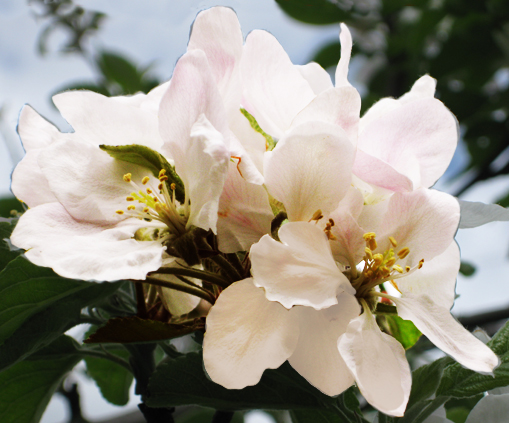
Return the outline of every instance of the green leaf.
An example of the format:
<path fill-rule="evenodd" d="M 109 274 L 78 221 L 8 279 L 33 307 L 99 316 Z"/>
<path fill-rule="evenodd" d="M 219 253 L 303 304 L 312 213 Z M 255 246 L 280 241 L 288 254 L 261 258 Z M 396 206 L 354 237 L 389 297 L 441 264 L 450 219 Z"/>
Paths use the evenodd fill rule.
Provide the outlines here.
<path fill-rule="evenodd" d="M 283 11 L 292 17 L 303 22 L 314 24 L 328 24 L 341 22 L 347 20 L 351 15 L 340 7 L 341 3 L 324 0 L 276 0 L 276 1 Z"/>
<path fill-rule="evenodd" d="M 80 360 L 81 356 L 73 353 L 75 341 L 66 336 L 62 336 L 46 348 L 40 351 L 36 360 L 29 360 L 20 362 L 0 373 L 0 416 L 2 416 L 2 423 L 38 423 L 52 396 L 66 375 Z"/>
<path fill-rule="evenodd" d="M 455 423 L 464 423 L 470 412 L 475 406 L 484 396 L 482 393 L 474 397 L 464 398 L 458 399 L 454 398 L 450 400 L 445 404 L 446 414 L 448 419 Z"/>
<path fill-rule="evenodd" d="M 437 395 L 459 398 L 469 397 L 474 396 L 489 390 L 509 385 L 509 322 L 507 322 L 492 339 L 488 344 L 501 360 L 500 366 L 494 370 L 494 377 L 489 375 L 483 375 L 463 367 L 458 363 L 453 364 L 446 369 L 437 391 Z"/>
<path fill-rule="evenodd" d="M 286 363 L 276 370 L 266 370 L 261 380 L 257 385 L 239 390 L 229 390 L 211 381 L 203 371 L 203 359 L 201 353 L 190 353 L 175 359 L 170 359 L 158 367 L 150 379 L 145 403 L 151 407 L 168 407 L 191 404 L 225 410 L 259 409 L 297 409 L 333 407 L 336 399 L 325 395 L 313 387 Z"/>
<path fill-rule="evenodd" d="M 338 39 L 321 47 L 313 56 L 312 61 L 316 62 L 325 69 L 333 66 L 337 66 L 340 58 L 341 47 Z"/>
<path fill-rule="evenodd" d="M 173 324 L 134 317 L 113 318 L 86 339 L 84 343 L 121 343 L 144 342 L 150 342 L 170 339 L 182 336 L 204 328 L 204 324 L 203 320 L 198 318 L 183 324 Z"/>
<path fill-rule="evenodd" d="M 473 275 L 476 271 L 476 270 L 475 266 L 470 263 L 462 261 L 460 267 L 459 272 L 463 275 L 468 277 Z"/>
<path fill-rule="evenodd" d="M 6 267 L 6 265 L 17 257 L 22 253 L 22 250 L 11 250 L 11 247 L 8 241 L 15 226 L 17 219 L 7 219 L 3 220 L 0 220 L 0 272 Z"/>
<path fill-rule="evenodd" d="M 123 282 L 107 283 L 101 284 L 67 279 L 57 276 L 51 269 L 37 267 L 21 256 L 9 263 L 5 269 L 0 273 L 0 296 L 2 300 L 0 304 L 0 369 L 5 368 L 25 358 L 39 349 L 47 345 L 69 329 L 79 323 L 81 309 L 103 297 L 110 295 L 119 288 Z"/>
<path fill-rule="evenodd" d="M 167 182 L 168 184 L 175 183 L 175 194 L 176 198 L 180 203 L 184 203 L 185 199 L 185 195 L 184 186 L 182 181 L 175 171 L 174 167 L 159 153 L 145 146 L 133 144 L 132 145 L 116 146 L 100 145 L 99 147 L 115 159 L 139 165 L 146 168 L 151 171 L 154 176 L 158 178 L 160 170 L 164 169 L 168 178 Z"/>
<path fill-rule="evenodd" d="M 337 412 L 331 410 L 325 409 L 319 409 L 315 410 L 295 410 L 289 411 L 292 419 L 292 423 L 346 423 L 354 420 L 345 420 L 338 415 Z"/>
<path fill-rule="evenodd" d="M 402 319 L 398 316 L 394 315 L 386 316 L 386 317 L 392 336 L 400 342 L 406 350 L 412 347 L 418 341 L 422 334 L 415 326 L 411 321 Z"/>
<path fill-rule="evenodd" d="M 359 401 L 356 394 L 356 389 L 352 386 L 340 395 L 337 400 L 336 406 L 336 410 L 337 414 L 341 415 L 342 419 L 341 421 L 361 423 L 368 423 L 363 417 L 360 407 Z"/>
<path fill-rule="evenodd" d="M 104 77 L 110 82 L 117 84 L 121 87 L 122 94 L 132 94 L 144 90 L 144 72 L 138 71 L 137 67 L 123 56 L 109 52 L 102 52 L 96 59 L 98 65 Z"/>
<path fill-rule="evenodd" d="M 0 199 L 0 217 L 6 217 L 4 218 L 12 217 L 12 211 L 23 212 L 24 210 L 22 203 L 14 197 L 4 197 Z"/>
<path fill-rule="evenodd" d="M 266 150 L 271 150 L 275 147 L 275 143 L 274 139 L 261 128 L 255 118 L 246 110 L 242 108 L 240 110 L 243 115 L 247 118 L 251 126 L 255 131 L 259 133 L 265 138 L 266 142 Z"/>
<path fill-rule="evenodd" d="M 99 388 L 102 395 L 106 400 L 115 405 L 121 406 L 126 405 L 129 401 L 129 393 L 130 387 L 133 381 L 133 375 L 125 368 L 107 359 L 94 357 L 86 357 L 85 360 L 88 374 L 93 378 Z M 115 351 L 115 354 L 127 360 L 129 359 L 129 353 L 126 351 Z"/>

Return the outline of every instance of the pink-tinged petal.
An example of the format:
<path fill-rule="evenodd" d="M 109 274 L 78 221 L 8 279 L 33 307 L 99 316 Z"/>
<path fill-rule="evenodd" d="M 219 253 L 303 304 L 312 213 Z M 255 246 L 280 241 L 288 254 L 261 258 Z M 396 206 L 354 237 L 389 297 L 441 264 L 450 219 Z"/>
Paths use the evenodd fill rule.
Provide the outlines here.
<path fill-rule="evenodd" d="M 351 142 L 355 145 L 357 141 L 357 134 L 361 103 L 361 99 L 357 90 L 350 86 L 343 86 L 338 88 L 331 88 L 321 93 L 295 117 L 292 123 L 293 127 L 308 121 L 321 121 L 333 124 L 338 125 L 345 131 Z"/>
<path fill-rule="evenodd" d="M 392 337 L 381 332 L 374 317 L 370 312 L 365 310 L 363 314 L 351 321 L 345 334 L 341 336 L 338 342 L 338 348 L 341 355 L 353 375 L 362 394 L 371 405 L 387 415 L 403 416 L 409 397 L 411 385 L 411 371 L 405 356 L 405 351 L 401 344 Z"/>
<path fill-rule="evenodd" d="M 191 143 L 190 139 L 192 127 L 201 115 L 205 116 L 215 129 L 225 136 L 229 133 L 226 113 L 221 96 L 204 52 L 200 50 L 191 50 L 182 56 L 177 63 L 173 75 L 170 86 L 161 100 L 159 113 L 160 131 L 163 140 L 162 153 L 174 159 L 177 172 L 185 170 L 186 155 Z"/>
<path fill-rule="evenodd" d="M 239 251 L 249 251 L 251 245 L 257 242 L 264 235 L 270 233 L 271 222 L 274 217 L 265 188 L 259 185 L 248 183 L 240 174 L 235 163 L 230 163 L 229 171 L 220 200 L 218 213 L 217 230 L 219 249 L 227 254 Z"/>
<path fill-rule="evenodd" d="M 109 281 L 128 279 L 144 280 L 148 272 L 157 270 L 161 266 L 164 247 L 157 241 L 137 241 L 132 238 L 140 225 L 150 226 L 149 222 L 141 222 L 137 219 L 131 219 L 114 224 L 102 225 L 80 221 L 70 216 L 60 203 L 47 203 L 28 210 L 20 219 L 10 239 L 14 245 L 27 250 L 26 257 L 35 264 L 51 268 L 61 276 L 86 280 Z"/>
<path fill-rule="evenodd" d="M 436 80 L 428 75 L 422 75 L 413 85 L 410 91 L 399 98 L 398 101 L 401 104 L 405 104 L 419 99 L 428 98 L 434 98 L 435 91 L 436 87 Z"/>
<path fill-rule="evenodd" d="M 395 281 L 399 289 L 403 296 L 410 295 L 416 296 L 426 294 L 431 295 L 434 299 L 435 303 L 449 311 L 453 305 L 455 297 L 455 290 L 456 280 L 460 265 L 460 255 L 458 246 L 454 240 L 449 246 L 443 253 L 424 263 L 421 269 L 419 269 L 408 275 Z"/>
<path fill-rule="evenodd" d="M 368 127 L 374 122 L 386 114 L 392 111 L 401 107 L 401 103 L 397 100 L 393 98 L 382 98 L 382 99 L 373 104 L 364 114 L 361 118 L 359 124 L 359 135 Z"/>
<path fill-rule="evenodd" d="M 479 202 L 472 202 L 459 200 L 461 211 L 461 216 L 459 226 L 460 229 L 473 228 L 484 225 L 484 224 L 496 221 L 509 221 L 509 209 L 496 204 L 487 204 Z"/>
<path fill-rule="evenodd" d="M 107 153 L 92 145 L 73 141 L 55 143 L 40 153 L 38 163 L 52 190 L 58 200 L 75 219 L 106 224 L 119 221 L 124 218 L 116 214 L 117 210 L 125 210 L 129 204 L 125 198 L 137 189 L 123 180 L 123 176 L 128 173 L 132 173 L 132 180 L 140 185 L 143 177 L 149 175 L 149 171 L 137 165 L 112 159 Z"/>
<path fill-rule="evenodd" d="M 380 159 L 365 152 L 358 147 L 353 168 L 353 173 L 364 182 L 395 192 L 399 192 L 412 191 L 414 185 L 411 179 L 406 175 L 397 171 L 394 167 Z M 413 160 L 415 165 L 417 160 Z M 409 158 L 410 162 L 413 158 Z"/>
<path fill-rule="evenodd" d="M 228 173 L 229 152 L 226 148 L 222 134 L 217 131 L 202 114 L 192 128 L 190 140 L 186 153 L 183 157 L 179 167 L 175 169 L 182 178 L 186 188 L 186 195 L 190 200 L 191 206 L 187 227 L 196 226 L 206 230 L 211 229 L 215 234 L 218 214 L 219 199 Z"/>
<path fill-rule="evenodd" d="M 197 307 L 201 300 L 200 297 L 188 294 L 184 292 L 162 287 L 157 287 L 164 306 L 170 313 L 174 317 L 182 316 L 189 313 Z M 183 261 L 166 255 L 163 259 L 163 267 L 187 267 L 187 264 Z M 169 274 L 158 274 L 158 278 L 172 282 L 174 284 L 184 284 L 177 276 Z M 194 278 L 187 278 L 197 285 L 202 286 L 202 281 Z"/>
<path fill-rule="evenodd" d="M 241 141 L 237 138 L 233 136 L 230 140 L 230 153 L 232 160 L 236 161 L 239 172 L 246 181 L 261 186 L 264 182 L 264 178 L 256 163 L 246 149 Z"/>
<path fill-rule="evenodd" d="M 345 214 L 344 215 L 332 213 L 330 216 L 333 220 L 335 224 L 332 228 L 331 231 L 334 237 L 330 242 L 330 246 L 335 260 L 346 266 L 347 265 L 353 268 L 361 261 L 365 254 L 365 242 L 363 238 L 364 230 L 358 225 L 356 221 L 351 215 Z"/>
<path fill-rule="evenodd" d="M 239 22 L 236 13 L 228 7 L 213 7 L 198 14 L 193 25 L 187 50 L 199 49 L 205 52 L 215 81 L 221 94 L 227 110 L 238 110 L 241 97 L 239 67 L 243 44 L 243 38 Z"/>
<path fill-rule="evenodd" d="M 203 354 L 205 369 L 210 378 L 215 382 L 229 389 L 241 389 L 258 383 L 265 369 L 272 369 L 277 368 L 286 361 L 293 352 L 297 343 L 299 334 L 298 324 L 292 313 L 276 302 L 268 301 L 265 297 L 263 290 L 254 286 L 251 279 L 246 279 L 235 283 L 222 292 L 207 316 L 206 331 L 203 344 Z"/>
<path fill-rule="evenodd" d="M 244 49 L 241 64 L 242 79 L 244 86 L 244 93 L 246 109 L 255 117 L 258 123 L 265 132 L 277 138 L 281 138 L 290 126 L 292 121 L 299 111 L 303 109 L 315 96 L 313 91 L 309 84 L 291 62 L 287 54 L 277 40 L 268 31 L 254 30 L 248 35 Z"/>
<path fill-rule="evenodd" d="M 86 91 L 70 91 L 53 96 L 53 101 L 65 119 L 73 128 L 75 132 L 82 140 L 93 145 L 124 145 L 135 144 L 144 145 L 154 149 L 159 149 L 162 143 L 158 130 L 158 117 L 152 110 L 140 108 L 138 103 L 146 96 L 142 95 L 135 97 L 106 97 L 97 93 Z"/>
<path fill-rule="evenodd" d="M 340 394 L 354 383 L 354 379 L 338 351 L 337 344 L 338 338 L 345 332 L 350 320 L 359 316 L 360 306 L 354 296 L 343 293 L 338 298 L 338 304 L 320 311 L 307 307 L 295 307 L 292 311 L 299 316 L 300 328 L 299 341 L 289 361 L 293 368 L 311 384 L 327 395 L 332 396 Z"/>
<path fill-rule="evenodd" d="M 395 193 L 389 201 L 387 210 L 379 228 L 371 227 L 366 229 L 377 233 L 378 251 L 387 251 L 390 247 L 389 235 L 393 237 L 398 243 L 398 248 L 408 247 L 410 251 L 406 259 L 406 264 L 412 266 L 416 264 L 423 258 L 426 262 L 445 251 L 450 245 L 457 230 L 459 219 L 459 205 L 456 199 L 450 195 L 439 191 L 421 188 L 409 193 Z"/>
<path fill-rule="evenodd" d="M 418 295 L 412 294 L 406 294 L 402 297 L 393 299 L 398 311 L 398 315 L 405 320 L 411 320 L 415 325 L 430 341 L 447 354 L 451 355 L 454 359 L 464 366 L 477 372 L 490 373 L 498 366 L 499 360 L 495 353 L 481 341 L 464 328 L 450 313 L 448 309 L 442 306 L 441 301 L 437 301 L 429 296 L 422 293 Z"/>
<path fill-rule="evenodd" d="M 305 65 L 296 65 L 296 67 L 309 84 L 315 94 L 317 95 L 326 90 L 333 87 L 333 85 L 329 73 L 318 64 L 319 63 L 311 62 Z"/>
<path fill-rule="evenodd" d="M 341 57 L 336 69 L 335 78 L 335 83 L 336 87 L 349 86 L 350 84 L 348 81 L 348 70 L 351 54 L 352 46 L 353 44 L 351 34 L 347 26 L 343 22 L 340 25 L 340 32 L 339 37 L 341 45 Z"/>
<path fill-rule="evenodd" d="M 334 210 L 347 192 L 351 184 L 351 172 L 355 151 L 353 146 L 345 132 L 339 126 L 321 122 L 307 122 L 294 128 L 281 140 L 273 151 L 266 154 L 264 170 L 265 183 L 270 194 L 283 203 L 291 221 L 308 221 L 318 209 L 326 214 Z"/>
<path fill-rule="evenodd" d="M 281 243 L 266 235 L 256 244 L 251 247 L 250 255 L 255 286 L 264 288 L 267 299 L 278 302 L 288 309 L 296 305 L 308 306 L 319 310 L 338 304 L 337 295 L 343 291 L 354 296 L 355 291 L 346 277 L 340 271 L 335 263 L 325 233 L 313 224 L 304 222 L 291 222 L 282 226 L 278 233 Z"/>
<path fill-rule="evenodd" d="M 387 163 L 400 173 L 409 177 L 419 186 L 430 187 L 445 171 L 454 153 L 458 138 L 458 126 L 455 117 L 440 101 L 433 98 L 424 98 L 409 102 L 400 107 L 385 114 L 380 118 L 374 121 L 359 134 L 358 146 L 362 151 Z M 415 169 L 415 160 L 417 160 L 419 177 L 414 177 Z"/>

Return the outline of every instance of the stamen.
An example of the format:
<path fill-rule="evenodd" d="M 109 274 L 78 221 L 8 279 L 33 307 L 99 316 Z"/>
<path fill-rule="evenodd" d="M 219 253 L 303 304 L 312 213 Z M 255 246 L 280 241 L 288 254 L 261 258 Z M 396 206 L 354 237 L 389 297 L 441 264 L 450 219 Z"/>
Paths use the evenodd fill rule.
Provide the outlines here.
<path fill-rule="evenodd" d="M 369 260 L 373 260 L 373 255 L 371 249 L 369 247 L 365 247 L 365 251 L 366 255 Z"/>
<path fill-rule="evenodd" d="M 373 232 L 368 232 L 363 235 L 364 240 L 366 241 L 366 245 L 373 251 L 377 249 L 376 234 Z"/>
<path fill-rule="evenodd" d="M 158 178 L 160 178 L 166 174 L 166 170 L 165 169 L 161 169 L 158 175 Z"/>
<path fill-rule="evenodd" d="M 412 269 L 411 268 L 410 266 L 406 266 L 405 269 L 406 272 L 408 272 Z"/>
<path fill-rule="evenodd" d="M 399 273 L 403 273 L 403 268 L 399 265 L 393 265 L 393 269 L 397 271 Z"/>
<path fill-rule="evenodd" d="M 146 191 L 148 194 L 152 194 L 154 192 L 149 188 L 147 188 Z"/>
<path fill-rule="evenodd" d="M 124 213 L 124 211 L 122 210 L 118 210 L 114 213 L 120 214 L 118 215 L 123 215 Z"/>
<path fill-rule="evenodd" d="M 424 263 L 424 259 L 422 259 L 419 261 L 418 268 L 419 269 L 421 269 Z"/>
<path fill-rule="evenodd" d="M 392 267 L 395 264 L 396 260 L 394 257 L 391 257 L 391 258 L 387 260 L 386 264 L 388 267 Z"/>
<path fill-rule="evenodd" d="M 131 182 L 131 180 L 132 174 L 130 173 L 128 173 L 123 176 L 123 180 L 126 182 Z"/>
<path fill-rule="evenodd" d="M 395 248 L 397 247 L 397 241 L 391 236 L 389 236 L 389 240 L 392 246 Z"/>
<path fill-rule="evenodd" d="M 401 249 L 397 254 L 400 259 L 402 259 L 406 257 L 409 253 L 410 252 L 409 248 L 405 247 L 406 248 Z"/>
<path fill-rule="evenodd" d="M 148 176 L 145 176 L 142 180 L 142 184 L 145 185 L 147 184 L 150 179 Z"/>
<path fill-rule="evenodd" d="M 312 217 L 308 222 L 315 221 L 319 222 L 318 221 L 323 218 L 323 215 L 321 210 L 319 209 L 316 211 L 315 211 Z"/>
<path fill-rule="evenodd" d="M 373 257 L 375 267 L 378 268 L 383 262 L 383 255 L 379 253 L 378 254 L 374 254 Z"/>
<path fill-rule="evenodd" d="M 133 205 L 129 205 L 127 208 L 127 210 L 134 210 L 137 208 Z"/>

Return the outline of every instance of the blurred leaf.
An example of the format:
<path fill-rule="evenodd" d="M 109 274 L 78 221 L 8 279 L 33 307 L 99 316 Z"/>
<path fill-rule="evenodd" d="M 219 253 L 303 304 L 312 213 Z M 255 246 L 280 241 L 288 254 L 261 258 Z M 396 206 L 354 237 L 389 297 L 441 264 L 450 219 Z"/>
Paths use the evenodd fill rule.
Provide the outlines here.
<path fill-rule="evenodd" d="M 212 422 L 216 410 L 211 409 L 207 408 L 194 407 L 190 410 L 186 410 L 176 419 L 177 423 L 197 423 Z M 231 423 L 244 423 L 244 418 L 241 412 L 236 412 L 232 418 Z"/>
<path fill-rule="evenodd" d="M 509 192 L 507 195 L 501 198 L 494 203 L 496 203 L 504 207 L 508 208 L 509 206 Z"/>
<path fill-rule="evenodd" d="M 176 187 L 175 192 L 175 196 L 180 203 L 184 203 L 185 199 L 184 185 L 182 181 L 175 171 L 174 167 L 159 153 L 145 146 L 133 144 L 133 145 L 116 146 L 100 145 L 99 147 L 106 152 L 112 157 L 118 160 L 136 164 L 144 167 L 151 171 L 155 177 L 158 177 L 160 170 L 164 169 L 168 178 L 167 183 L 175 183 Z"/>
<path fill-rule="evenodd" d="M 476 270 L 475 266 L 468 262 L 466 262 L 462 261 L 460 267 L 459 272 L 463 275 L 468 277 L 473 275 L 476 271 Z"/>
<path fill-rule="evenodd" d="M 292 17 L 303 22 L 314 24 L 326 24 L 343 22 L 349 18 L 350 14 L 341 8 L 341 2 L 333 2 L 326 0 L 276 0 L 277 3 L 282 10 Z"/>
<path fill-rule="evenodd" d="M 455 423 L 464 423 L 470 412 L 478 402 L 485 396 L 481 394 L 476 396 L 468 398 L 454 399 L 449 400 L 445 405 L 446 415 L 448 419 Z"/>
<path fill-rule="evenodd" d="M 67 336 L 61 336 L 46 348 L 40 351 L 36 360 L 29 360 L 20 362 L 0 373 L 0 412 L 2 423 L 38 423 L 53 394 L 69 371 L 81 360 L 81 356 L 73 353 L 76 343 Z"/>
<path fill-rule="evenodd" d="M 130 387 L 133 381 L 133 375 L 125 368 L 107 359 L 88 356 L 85 360 L 88 374 L 93 378 L 99 388 L 104 399 L 115 405 L 121 406 L 126 405 L 129 401 L 129 393 Z M 117 350 L 114 354 L 127 360 L 129 359 L 129 352 Z"/>
<path fill-rule="evenodd" d="M 345 420 L 339 416 L 336 412 L 329 410 L 325 409 L 323 410 L 295 410 L 289 411 L 292 419 L 292 423 L 346 423 L 352 420 Z"/>
<path fill-rule="evenodd" d="M 123 282 L 105 283 L 101 284 L 62 278 L 57 275 L 50 269 L 35 266 L 23 257 L 18 257 L 9 263 L 0 274 L 0 296 L 2 300 L 0 306 L 0 369 L 6 368 L 25 358 L 39 349 L 47 345 L 69 329 L 79 323 L 81 309 L 103 297 L 111 295 Z"/>
<path fill-rule="evenodd" d="M 327 405 L 332 407 L 336 399 L 325 395 L 312 386 L 294 370 L 288 363 L 283 364 L 278 370 L 266 370 L 261 380 L 257 385 L 238 390 L 229 390 L 211 381 L 206 375 L 203 368 L 203 359 L 201 353 L 190 353 L 176 359 L 170 359 L 163 364 L 159 365 L 150 379 L 148 393 L 144 403 L 151 407 L 168 407 L 191 404 L 227 410 L 257 409 L 261 408 L 272 409 L 291 409 L 322 408 Z"/>
<path fill-rule="evenodd" d="M 184 324 L 173 324 L 151 320 L 142 319 L 138 317 L 134 316 L 132 317 L 124 317 L 114 318 L 107 321 L 106 325 L 101 327 L 84 341 L 86 343 L 121 343 L 144 342 L 150 342 L 175 338 L 194 332 L 198 330 L 204 329 L 204 323 L 202 319 L 198 318 L 193 321 L 187 322 Z"/>
<path fill-rule="evenodd" d="M 313 56 L 312 61 L 316 62 L 321 65 L 325 69 L 329 68 L 327 67 L 337 66 L 340 58 L 340 45 L 339 41 L 333 41 L 320 48 Z"/>
<path fill-rule="evenodd" d="M 0 272 L 4 269 L 9 262 L 13 260 L 20 255 L 24 251 L 11 249 L 10 241 L 9 240 L 12 232 L 16 224 L 17 219 L 7 219 L 3 220 L 0 220 Z M 0 318 L 1 320 L 1 313 Z M 1 287 L 1 281 L 0 284 Z"/>
<path fill-rule="evenodd" d="M 10 211 L 24 212 L 24 209 L 22 203 L 14 197 L 4 197 L 0 199 L 0 217 L 8 218 L 13 217 Z"/>
<path fill-rule="evenodd" d="M 412 347 L 418 341 L 422 334 L 415 326 L 412 322 L 408 320 L 404 320 L 398 316 L 394 315 L 386 316 L 386 317 L 392 336 L 398 340 L 403 346 L 406 350 Z"/>

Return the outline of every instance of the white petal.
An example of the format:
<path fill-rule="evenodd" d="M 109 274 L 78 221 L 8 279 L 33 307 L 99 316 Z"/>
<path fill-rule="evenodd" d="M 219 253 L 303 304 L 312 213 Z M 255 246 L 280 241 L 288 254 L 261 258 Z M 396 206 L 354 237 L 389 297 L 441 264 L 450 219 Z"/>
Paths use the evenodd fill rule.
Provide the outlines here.
<path fill-rule="evenodd" d="M 186 194 L 191 202 L 191 212 L 186 227 L 196 226 L 206 230 L 211 229 L 215 234 L 219 201 L 220 197 L 228 171 L 229 153 L 225 146 L 224 138 L 202 114 L 192 128 L 190 141 L 186 154 L 181 158 L 184 160 L 176 170 L 186 183 Z"/>
<path fill-rule="evenodd" d="M 297 305 L 309 306 L 318 310 L 337 304 L 337 295 L 344 291 L 352 295 L 356 293 L 346 277 L 340 272 L 333 259 L 326 235 L 317 227 L 313 224 L 304 222 L 291 222 L 282 226 L 278 233 L 282 242 L 278 242 L 266 235 L 256 244 L 252 245 L 250 255 L 255 286 L 264 287 L 268 300 L 277 301 L 287 308 Z"/>
<path fill-rule="evenodd" d="M 220 200 L 218 213 L 217 230 L 219 249 L 227 254 L 239 251 L 249 251 L 251 245 L 257 242 L 264 235 L 270 233 L 271 223 L 274 216 L 269 203 L 268 195 L 264 187 L 246 182 L 239 173 L 235 163 L 230 163 L 228 176 Z"/>
<path fill-rule="evenodd" d="M 348 81 L 348 68 L 350 60 L 352 47 L 352 38 L 349 30 L 347 26 L 343 23 L 339 24 L 341 29 L 339 37 L 341 45 L 341 57 L 336 69 L 335 80 L 336 87 L 342 87 L 340 86 L 351 85 Z"/>
<path fill-rule="evenodd" d="M 308 221 L 318 209 L 326 214 L 336 209 L 340 201 L 347 192 L 351 184 L 351 171 L 355 150 L 345 133 L 340 127 L 323 122 L 307 122 L 294 128 L 282 139 L 271 153 L 266 155 L 264 170 L 265 182 L 270 194 L 284 204 L 290 220 L 295 221 L 299 220 Z"/>
<path fill-rule="evenodd" d="M 417 295 L 413 294 L 406 294 L 401 298 L 394 299 L 400 317 L 406 320 L 411 320 L 422 333 L 441 350 L 450 355 L 457 361 L 464 366 L 478 372 L 491 373 L 499 363 L 499 359 L 492 350 L 463 327 L 450 313 L 448 309 L 443 307 L 440 302 L 424 294 Z"/>
<path fill-rule="evenodd" d="M 361 99 L 357 90 L 350 86 L 343 86 L 338 88 L 331 88 L 321 93 L 295 117 L 292 123 L 293 127 L 308 121 L 320 121 L 338 125 L 345 131 L 348 137 L 354 145 L 356 144 L 361 103 Z"/>
<path fill-rule="evenodd" d="M 333 87 L 333 85 L 330 76 L 326 70 L 322 68 L 319 64 L 314 62 L 311 62 L 305 65 L 295 65 L 301 74 L 307 81 L 315 94 L 317 95 L 326 90 Z"/>
<path fill-rule="evenodd" d="M 349 325 L 345 334 L 341 336 L 338 342 L 339 351 L 353 375 L 362 394 L 371 405 L 387 415 L 403 416 L 409 398 L 411 385 L 411 375 L 410 368 L 405 356 L 405 351 L 401 344 L 392 337 L 381 332 L 373 315 L 365 311 L 362 315 L 352 320 Z"/>
<path fill-rule="evenodd" d="M 436 80 L 428 75 L 422 75 L 413 85 L 410 91 L 399 98 L 398 101 L 401 104 L 405 104 L 419 99 L 426 98 L 434 98 L 435 91 L 436 87 Z"/>
<path fill-rule="evenodd" d="M 354 380 L 339 352 L 337 346 L 337 340 L 345 331 L 350 320 L 357 317 L 360 312 L 360 306 L 354 296 L 344 293 L 338 296 L 338 304 L 320 311 L 307 307 L 297 307 L 293 309 L 300 319 L 300 330 L 299 341 L 289 361 L 293 368 L 311 384 L 327 395 L 332 396 L 338 395 L 353 384 Z"/>
<path fill-rule="evenodd" d="M 458 136 L 458 126 L 455 117 L 440 101 L 433 98 L 423 98 L 408 103 L 385 114 L 373 122 L 361 132 L 359 136 L 358 147 L 366 153 L 387 163 L 400 173 L 412 178 L 416 186 L 431 187 L 444 172 L 448 166 L 456 148 Z M 415 164 L 411 157 L 418 159 L 420 180 L 413 177 L 415 170 Z"/>
<path fill-rule="evenodd" d="M 132 180 L 139 185 L 142 178 L 150 173 L 147 170 L 137 165 L 113 159 L 105 152 L 94 146 L 73 141 L 55 143 L 40 153 L 38 162 L 54 194 L 72 216 L 76 219 L 92 222 L 116 222 L 124 218 L 115 213 L 119 209 L 126 209 L 128 204 L 125 198 L 137 189 L 122 179 L 126 173 L 132 173 Z"/>
<path fill-rule="evenodd" d="M 251 279 L 245 279 L 232 285 L 222 292 L 207 316 L 206 331 L 203 344 L 203 353 L 205 369 L 213 381 L 229 389 L 238 389 L 257 384 L 266 368 L 277 368 L 286 361 L 293 352 L 297 343 L 299 334 L 297 319 L 287 310 L 278 303 L 269 301 L 265 297 L 263 290 L 254 286 Z"/>
<path fill-rule="evenodd" d="M 465 423 L 477 423 L 481 422 L 486 423 L 506 423 L 509 415 L 509 394 L 504 395 L 487 395 L 478 402 L 469 414 Z"/>
<path fill-rule="evenodd" d="M 243 44 L 243 38 L 239 22 L 236 13 L 228 7 L 213 7 L 198 14 L 193 25 L 188 46 L 188 50 L 198 49 L 203 51 L 206 55 L 215 81 L 221 94 L 227 110 L 238 110 L 241 97 L 239 75 L 239 67 Z"/>
<path fill-rule="evenodd" d="M 109 145 L 124 145 L 135 144 L 144 145 L 154 149 L 159 149 L 162 143 L 159 133 L 157 115 L 151 111 L 138 107 L 137 100 L 132 97 L 106 97 L 97 93 L 86 91 L 69 91 L 53 96 L 53 101 L 67 122 L 73 127 L 75 132 L 82 139 L 91 144 L 96 145 L 104 144 Z"/>
<path fill-rule="evenodd" d="M 246 109 L 255 117 L 258 123 L 265 132 L 279 139 L 290 126 L 292 121 L 297 114 L 301 110 L 313 99 L 315 95 L 309 84 L 291 62 L 287 54 L 277 40 L 268 31 L 254 30 L 247 37 L 241 62 L 242 79 L 244 86 L 244 100 Z"/>
<path fill-rule="evenodd" d="M 421 269 L 415 271 L 396 281 L 398 287 L 404 296 L 408 294 L 415 295 L 427 294 L 432 296 L 436 304 L 449 311 L 453 305 L 455 297 L 455 290 L 456 280 L 460 265 L 460 255 L 459 248 L 455 241 L 452 241 L 449 247 L 443 253 L 424 263 Z"/>
<path fill-rule="evenodd" d="M 487 204 L 479 202 L 472 202 L 459 200 L 461 211 L 461 216 L 459 226 L 460 229 L 465 229 L 477 227 L 493 221 L 509 221 L 509 209 L 503 207 L 497 204 Z"/>
<path fill-rule="evenodd" d="M 61 276 L 86 280 L 109 281 L 128 279 L 145 279 L 147 273 L 156 270 L 161 266 L 164 248 L 159 242 L 145 241 L 137 241 L 133 239 L 134 234 L 140 227 L 140 220 L 134 219 L 108 225 L 99 225 L 73 219 L 59 203 L 48 203 L 28 210 L 20 219 L 11 238 L 13 244 L 27 250 L 26 257 L 34 263 L 40 266 L 50 267 Z M 145 222 L 141 224 L 148 227 L 150 222 Z"/>

